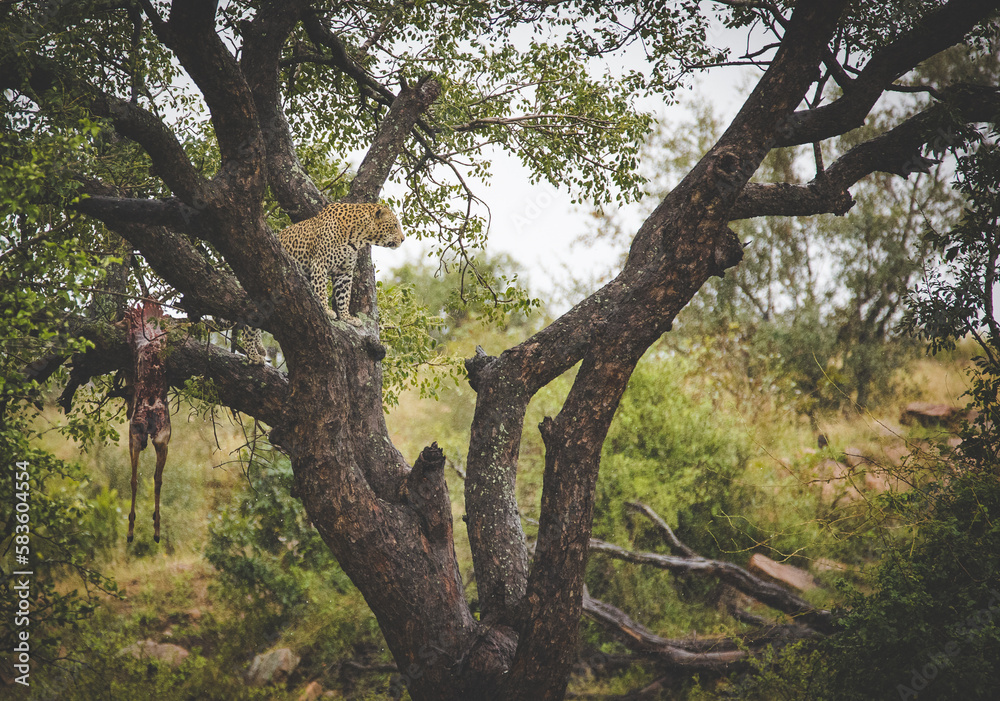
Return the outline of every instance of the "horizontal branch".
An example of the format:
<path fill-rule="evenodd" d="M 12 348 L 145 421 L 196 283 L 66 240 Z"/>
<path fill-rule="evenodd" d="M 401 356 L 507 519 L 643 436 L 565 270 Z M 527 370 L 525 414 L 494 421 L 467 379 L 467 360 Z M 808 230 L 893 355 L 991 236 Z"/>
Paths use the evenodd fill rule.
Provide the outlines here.
<path fill-rule="evenodd" d="M 956 120 L 964 123 L 995 122 L 1000 119 L 1000 91 L 994 86 L 959 84 L 942 90 L 943 100 L 909 118 L 890 130 L 851 149 L 827 169 L 827 177 L 846 186 L 875 171 L 887 172 L 905 177 L 914 172 L 926 172 L 931 162 L 920 154 L 922 147 L 929 146 L 932 151 L 939 152 L 960 144 L 961 136 L 956 130 Z"/>
<path fill-rule="evenodd" d="M 4 57 L 0 64 L 0 89 L 22 90 L 28 88 L 42 110 L 57 113 L 62 109 L 62 101 L 50 105 L 47 96 L 57 89 L 74 95 L 95 117 L 108 118 L 117 133 L 139 144 L 150 157 L 155 171 L 175 194 L 191 202 L 202 196 L 205 182 L 194 167 L 174 133 L 154 114 L 135 104 L 109 94 L 75 75 L 59 72 L 53 60 L 37 55 L 25 57 Z"/>
<path fill-rule="evenodd" d="M 636 622 L 619 609 L 594 598 L 585 590 L 583 596 L 583 612 L 615 635 L 617 639 L 631 649 L 654 657 L 659 661 L 674 667 L 696 670 L 707 669 L 718 671 L 732 671 L 737 668 L 737 663 L 741 669 L 745 665 L 746 651 L 737 649 L 708 650 L 690 650 L 687 645 L 701 643 L 697 640 L 688 641 L 664 639 Z"/>
<path fill-rule="evenodd" d="M 85 197 L 72 205 L 74 209 L 97 219 L 109 225 L 124 223 L 135 223 L 149 225 L 170 227 L 177 230 L 190 231 L 194 220 L 199 216 L 200 210 L 189 206 L 175 198 L 162 199 L 130 198 L 94 194 Z M 90 190 L 97 189 L 92 186 Z"/>
<path fill-rule="evenodd" d="M 583 596 L 583 613 L 609 631 L 625 646 L 644 657 L 671 668 L 693 672 L 701 670 L 725 673 L 745 669 L 748 665 L 750 653 L 769 645 L 791 642 L 817 636 L 813 631 L 798 625 L 773 625 L 735 638 L 721 637 L 678 639 L 668 639 L 657 635 L 634 620 L 615 606 L 593 598 L 585 588 Z"/>
<path fill-rule="evenodd" d="M 168 384 L 177 389 L 183 389 L 189 380 L 195 378 L 210 378 L 212 391 L 221 404 L 275 426 L 283 420 L 288 390 L 287 378 L 282 372 L 268 366 L 248 366 L 245 359 L 208 342 L 188 336 L 177 336 L 176 329 L 169 332 L 166 347 L 166 367 Z M 132 361 L 124 330 L 107 323 L 82 320 L 73 325 L 74 333 L 91 341 L 95 347 L 73 358 L 73 383 L 78 387 L 93 377 L 113 373 L 125 367 Z M 71 393 L 60 400 L 66 408 L 72 398 Z"/>
<path fill-rule="evenodd" d="M 246 359 L 207 342 L 191 338 L 185 338 L 168 346 L 167 380 L 172 386 L 179 389 L 184 387 L 187 381 L 194 378 L 210 378 L 210 387 L 221 404 L 276 427 L 284 422 L 287 410 L 288 378 L 283 372 L 266 364 L 249 366 Z"/>
<path fill-rule="evenodd" d="M 264 321 L 274 306 L 269 302 L 262 304 L 249 299 L 236 278 L 211 263 L 184 235 L 165 225 L 141 223 L 148 217 L 155 221 L 174 224 L 183 229 L 197 218 L 197 212 L 176 200 L 140 200 L 113 196 L 114 190 L 96 181 L 87 181 L 83 191 L 91 195 L 80 199 L 74 206 L 76 210 L 100 220 L 109 228 L 132 244 L 143 256 L 156 273 L 184 296 L 184 309 L 193 316 L 210 315 L 236 321 Z"/>
<path fill-rule="evenodd" d="M 765 216 L 808 216 L 827 213 L 844 216 L 856 203 L 847 189 L 833 187 L 829 178 L 822 176 L 804 186 L 787 183 L 748 183 L 745 187 L 731 210 L 730 217 L 734 220 Z"/>

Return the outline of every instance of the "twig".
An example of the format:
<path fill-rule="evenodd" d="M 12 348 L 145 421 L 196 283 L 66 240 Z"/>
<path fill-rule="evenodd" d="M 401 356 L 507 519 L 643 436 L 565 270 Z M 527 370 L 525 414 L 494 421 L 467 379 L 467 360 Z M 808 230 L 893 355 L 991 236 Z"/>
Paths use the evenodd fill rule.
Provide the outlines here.
<path fill-rule="evenodd" d="M 698 558 L 699 556 L 694 550 L 682 543 L 663 518 L 658 515 L 652 508 L 638 501 L 626 502 L 627 507 L 646 516 L 660 529 L 661 533 L 674 550 L 689 558 Z"/>
<path fill-rule="evenodd" d="M 458 475 L 462 481 L 466 481 L 467 477 L 466 472 L 463 466 L 459 463 L 453 460 L 449 459 L 447 461 L 447 465 L 453 469 Z"/>

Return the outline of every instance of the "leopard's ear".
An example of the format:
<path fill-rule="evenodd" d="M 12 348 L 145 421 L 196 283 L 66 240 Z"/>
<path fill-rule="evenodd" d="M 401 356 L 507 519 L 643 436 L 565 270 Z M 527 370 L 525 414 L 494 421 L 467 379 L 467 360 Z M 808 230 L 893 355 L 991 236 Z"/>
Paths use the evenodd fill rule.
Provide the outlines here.
<path fill-rule="evenodd" d="M 375 219 L 381 219 L 386 217 L 386 213 L 387 209 L 385 206 L 381 205 L 375 208 Z"/>

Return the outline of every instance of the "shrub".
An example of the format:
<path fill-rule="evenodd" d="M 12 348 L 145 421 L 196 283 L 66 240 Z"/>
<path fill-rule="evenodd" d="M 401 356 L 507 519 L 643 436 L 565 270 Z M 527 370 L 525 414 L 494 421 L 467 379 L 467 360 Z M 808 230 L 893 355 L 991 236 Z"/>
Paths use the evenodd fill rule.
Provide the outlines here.
<path fill-rule="evenodd" d="M 849 599 L 839 618 L 843 631 L 819 643 L 796 645 L 760 668 L 760 674 L 745 681 L 739 688 L 743 699 L 826 699 L 842 701 L 885 699 L 936 699 L 958 701 L 995 698 L 1000 673 L 1000 485 L 991 471 L 969 471 L 923 494 L 915 494 L 907 508 L 919 525 L 912 538 L 897 543 L 885 552 L 875 572 L 872 592 L 866 594 L 842 584 Z"/>

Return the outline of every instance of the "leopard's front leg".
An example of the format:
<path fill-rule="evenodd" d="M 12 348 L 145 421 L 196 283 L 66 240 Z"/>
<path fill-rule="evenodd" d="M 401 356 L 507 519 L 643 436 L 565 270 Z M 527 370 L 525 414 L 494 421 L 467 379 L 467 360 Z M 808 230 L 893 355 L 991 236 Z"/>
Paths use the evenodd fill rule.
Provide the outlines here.
<path fill-rule="evenodd" d="M 339 319 L 348 323 L 354 326 L 361 327 L 363 322 L 358 318 L 351 315 L 349 309 L 350 305 L 353 274 L 349 273 L 336 272 L 333 277 L 334 298 Z"/>
<path fill-rule="evenodd" d="M 327 283 L 328 271 L 330 270 L 329 263 L 321 259 L 317 258 L 310 263 L 309 269 L 309 273 L 311 288 L 320 301 L 328 316 L 332 318 L 336 318 L 336 313 L 332 310 L 327 293 Z"/>

